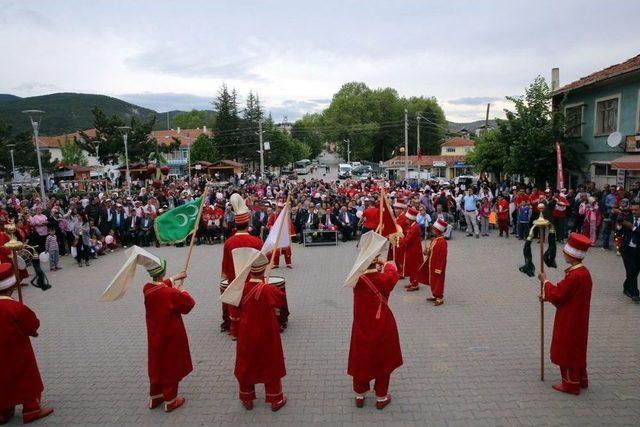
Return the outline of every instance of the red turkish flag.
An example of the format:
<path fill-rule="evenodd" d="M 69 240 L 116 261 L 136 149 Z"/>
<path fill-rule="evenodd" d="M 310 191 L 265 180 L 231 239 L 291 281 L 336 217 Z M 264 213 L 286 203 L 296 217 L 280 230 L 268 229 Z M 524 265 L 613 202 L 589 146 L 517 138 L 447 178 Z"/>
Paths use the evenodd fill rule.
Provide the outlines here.
<path fill-rule="evenodd" d="M 417 158 L 420 162 L 422 159 L 422 155 L 421 148 L 418 144 L 417 151 Z"/>

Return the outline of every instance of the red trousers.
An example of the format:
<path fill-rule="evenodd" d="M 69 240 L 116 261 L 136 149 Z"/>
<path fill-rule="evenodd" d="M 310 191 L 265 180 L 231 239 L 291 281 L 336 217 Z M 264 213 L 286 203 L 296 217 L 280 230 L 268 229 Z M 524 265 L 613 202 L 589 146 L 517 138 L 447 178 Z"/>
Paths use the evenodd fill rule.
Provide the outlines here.
<path fill-rule="evenodd" d="M 433 297 L 440 299 L 443 299 L 444 289 L 444 281 L 438 279 L 437 283 L 433 284 L 430 285 Z"/>
<path fill-rule="evenodd" d="M 281 249 L 277 249 L 275 254 L 274 257 L 274 266 L 279 266 L 279 263 L 281 252 L 284 254 L 286 265 L 291 265 L 292 261 L 291 259 L 292 257 L 291 247 L 289 245 L 288 247 Z"/>
<path fill-rule="evenodd" d="M 588 376 L 587 372 L 586 367 L 576 368 L 564 367 L 560 366 L 560 369 L 562 378 L 562 382 L 565 387 L 575 392 L 579 392 L 581 388 L 588 388 Z"/>
<path fill-rule="evenodd" d="M 388 393 L 388 389 L 390 380 L 390 374 L 375 378 L 374 390 L 377 397 L 386 397 Z M 353 377 L 353 388 L 355 393 L 359 394 L 363 394 L 370 391 L 370 380 L 366 380 L 360 379 Z"/>
<path fill-rule="evenodd" d="M 508 237 L 509 233 L 509 222 L 508 218 L 502 219 L 498 218 L 498 225 L 500 234 L 502 234 L 504 231 L 507 235 Z"/>
<path fill-rule="evenodd" d="M 177 397 L 178 391 L 178 383 L 167 385 L 153 384 L 153 382 L 150 386 L 150 397 L 153 398 L 162 396 L 165 402 L 169 402 L 173 400 Z"/>
<path fill-rule="evenodd" d="M 32 412 L 37 412 L 40 408 L 40 395 L 34 399 L 27 402 L 22 402 L 23 410 L 23 416 Z M 0 412 L 0 418 L 7 419 L 7 420 L 13 416 L 16 408 L 12 406 L 8 408 L 3 408 Z"/>
<path fill-rule="evenodd" d="M 265 401 L 268 403 L 274 403 L 279 402 L 283 399 L 283 395 L 281 383 L 280 379 L 263 384 L 265 385 Z M 255 384 L 245 384 L 239 383 L 239 399 L 243 401 L 252 401 L 256 399 Z"/>

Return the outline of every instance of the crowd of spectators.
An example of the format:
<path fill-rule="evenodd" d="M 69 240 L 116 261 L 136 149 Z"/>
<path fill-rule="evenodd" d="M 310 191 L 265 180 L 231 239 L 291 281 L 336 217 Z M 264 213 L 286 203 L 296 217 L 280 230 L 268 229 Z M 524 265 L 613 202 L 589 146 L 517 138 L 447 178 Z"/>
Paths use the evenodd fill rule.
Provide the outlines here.
<path fill-rule="evenodd" d="M 203 176 L 196 176 L 191 179 L 171 178 L 164 181 L 138 180 L 132 182 L 131 191 L 124 185 L 117 189 L 98 192 L 73 192 L 69 189 L 53 194 L 43 203 L 36 191 L 26 196 L 9 192 L 0 201 L 0 221 L 14 220 L 17 228 L 17 237 L 43 252 L 50 253 L 50 269 L 59 269 L 58 258 L 71 254 L 80 267 L 90 265 L 90 261 L 121 247 L 159 245 L 155 238 L 154 223 L 158 215 L 200 196 L 208 184 L 213 189 L 205 202 L 196 244 L 212 244 L 223 241 L 234 233 L 234 213 L 228 201 L 232 193 L 237 192 L 244 196 L 252 213 L 249 232 L 265 239 L 277 213 L 290 194 L 291 218 L 297 242 L 302 243 L 306 231 L 319 232 L 332 231 L 344 241 L 357 238 L 358 234 L 377 227 L 379 212 L 380 181 L 326 181 L 321 179 L 295 180 L 272 178 L 259 181 L 254 175 L 244 174 L 223 182 Z M 556 239 L 561 243 L 571 231 L 582 232 L 591 239 L 592 245 L 612 249 L 612 237 L 618 252 L 635 243 L 624 236 L 628 228 L 622 224 L 635 223 L 632 208 L 640 203 L 640 187 L 637 183 L 630 191 L 608 185 L 599 190 L 592 183 L 572 189 L 538 189 L 529 185 L 499 185 L 480 181 L 475 184 L 426 183 L 420 185 L 391 180 L 384 183 L 392 207 L 413 206 L 419 211 L 417 221 L 426 239 L 429 235 L 432 224 L 440 218 L 451 224 L 444 236 L 450 238 L 456 229 L 476 238 L 490 236 L 495 231 L 499 237 L 526 239 L 533 221 L 542 213 L 554 226 Z"/>

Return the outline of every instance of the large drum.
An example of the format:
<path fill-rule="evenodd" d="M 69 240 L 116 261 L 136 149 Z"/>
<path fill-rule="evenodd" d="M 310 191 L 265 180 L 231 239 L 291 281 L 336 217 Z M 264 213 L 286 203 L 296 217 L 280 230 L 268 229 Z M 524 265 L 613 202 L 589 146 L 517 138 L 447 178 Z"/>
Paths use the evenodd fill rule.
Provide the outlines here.
<path fill-rule="evenodd" d="M 283 292 L 285 296 L 284 305 L 280 308 L 275 309 L 277 319 L 280 325 L 281 330 L 287 329 L 288 323 L 288 318 L 290 313 L 288 309 L 286 294 L 286 282 L 283 277 L 275 276 L 270 276 L 268 284 L 275 286 Z"/>

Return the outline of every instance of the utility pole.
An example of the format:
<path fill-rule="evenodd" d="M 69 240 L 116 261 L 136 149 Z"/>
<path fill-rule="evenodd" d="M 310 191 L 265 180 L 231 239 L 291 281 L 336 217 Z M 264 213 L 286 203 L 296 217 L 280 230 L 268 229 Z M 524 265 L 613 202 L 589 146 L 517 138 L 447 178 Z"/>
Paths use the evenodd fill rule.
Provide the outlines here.
<path fill-rule="evenodd" d="M 347 138 L 343 141 L 347 144 L 347 163 L 351 164 L 350 163 L 350 140 L 351 139 Z"/>
<path fill-rule="evenodd" d="M 486 111 L 485 128 L 485 132 L 488 132 L 489 116 L 490 106 L 490 102 L 489 104 L 488 102 Z"/>
<path fill-rule="evenodd" d="M 404 114 L 405 128 L 404 150 L 405 152 L 405 180 L 408 181 L 409 177 L 409 169 L 408 148 L 408 110 L 406 109 L 404 110 L 405 116 Z"/>
<path fill-rule="evenodd" d="M 263 179 L 264 171 L 264 150 L 263 135 L 262 124 L 263 124 L 262 120 L 259 120 L 259 142 L 260 164 L 260 173 L 261 179 Z"/>
<path fill-rule="evenodd" d="M 420 164 L 421 158 L 420 137 L 420 120 L 421 118 L 420 113 L 417 113 L 417 149 L 416 153 L 417 157 L 417 164 L 418 180 L 418 184 L 420 188 Z"/>
<path fill-rule="evenodd" d="M 167 125 L 167 130 L 170 130 L 170 123 L 169 116 L 169 112 L 166 113 Z"/>
<path fill-rule="evenodd" d="M 39 127 L 41 123 L 42 116 L 45 112 L 41 110 L 26 110 L 22 112 L 28 115 L 34 132 L 34 136 L 36 148 L 37 159 L 39 171 L 39 175 L 41 198 L 42 203 L 46 203 L 46 196 L 45 189 L 44 176 L 43 172 L 40 152 L 39 137 Z"/>
<path fill-rule="evenodd" d="M 128 148 L 128 131 L 132 128 L 129 126 L 118 126 L 118 128 L 122 133 L 123 140 L 125 151 L 126 176 L 127 185 L 127 189 L 129 196 L 131 193 L 131 180 L 129 167 Z"/>
<path fill-rule="evenodd" d="M 12 168 L 12 181 L 15 181 L 16 177 L 15 176 L 15 171 L 14 154 L 14 150 L 15 144 L 7 144 L 7 147 L 10 148 L 10 152 Z"/>

